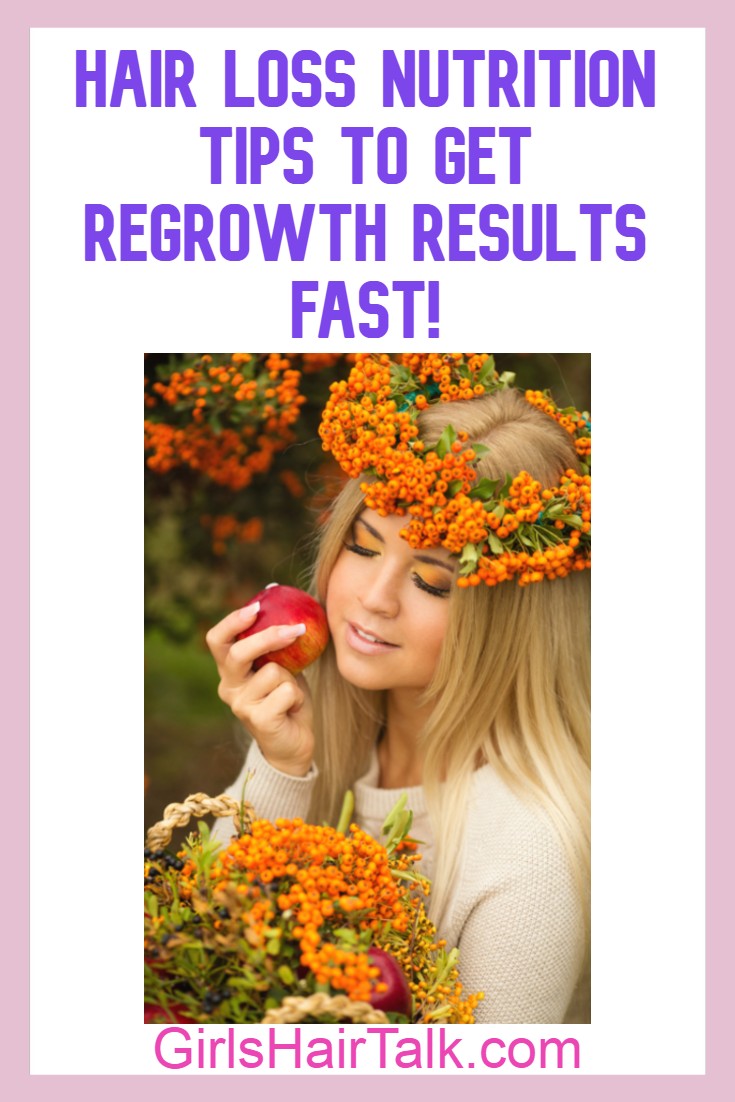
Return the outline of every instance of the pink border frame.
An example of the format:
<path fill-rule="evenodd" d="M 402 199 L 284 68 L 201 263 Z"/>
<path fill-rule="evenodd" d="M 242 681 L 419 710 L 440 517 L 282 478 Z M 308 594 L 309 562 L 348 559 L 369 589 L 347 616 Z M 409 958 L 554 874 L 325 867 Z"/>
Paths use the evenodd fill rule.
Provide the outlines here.
<path fill-rule="evenodd" d="M 7 676 L 6 715 L 8 776 L 30 778 L 25 734 L 29 726 L 27 593 L 29 576 L 28 515 L 28 349 L 29 315 L 27 222 L 29 209 L 28 132 L 29 28 L 54 26 L 272 26 L 273 9 L 236 0 L 212 0 L 205 6 L 191 0 L 132 0 L 102 4 L 97 0 L 33 0 L 3 13 L 4 62 L 0 72 L 7 150 L 5 178 L 7 251 L 1 279 L 8 318 L 13 318 L 6 363 L 5 406 L 13 415 L 7 418 L 2 440 L 7 499 L 15 519 L 2 548 L 3 576 L 15 579 L 6 596 L 13 630 L 5 632 L 3 669 Z M 520 9 L 492 0 L 454 0 L 451 5 L 433 0 L 375 0 L 366 8 L 348 9 L 342 0 L 279 0 L 277 21 L 284 26 L 703 26 L 707 32 L 707 427 L 708 503 L 718 501 L 724 486 L 726 419 L 735 391 L 726 354 L 732 280 L 731 172 L 733 157 L 729 140 L 732 61 L 730 55 L 735 19 L 723 0 L 667 0 L 622 0 L 593 7 L 585 0 L 527 0 Z M 734 766 L 729 705 L 731 665 L 726 653 L 733 584 L 725 573 L 725 557 L 710 538 L 707 554 L 707 1068 L 705 1076 L 665 1076 L 461 1077 L 464 1097 L 484 1098 L 490 1090 L 495 1097 L 529 1100 L 542 1091 L 550 1099 L 617 1099 L 622 1091 L 633 1100 L 652 1088 L 662 1090 L 671 1102 L 694 1097 L 717 1100 L 728 1095 L 732 1011 L 733 951 L 729 840 L 732 830 L 730 779 Z M 28 1072 L 28 931 L 22 907 L 7 911 L 6 945 L 10 945 L 3 1019 L 4 1076 L 12 1098 L 96 1101 L 102 1091 L 109 1102 L 174 1093 L 181 1102 L 202 1097 L 201 1077 L 30 1076 Z M 376 1091 L 406 1090 L 406 1075 L 373 1078 L 350 1075 L 312 1078 L 276 1076 L 249 1085 L 278 1099 L 296 1091 L 314 1102 L 349 1092 L 354 1102 L 368 1102 Z M 24 825 L 27 813 L 22 782 L 9 786 L 10 821 Z M 421 1078 L 421 1091 L 439 1099 L 458 1079 Z M 244 1090 L 244 1079 L 218 1077 L 216 1090 L 225 1094 Z"/>

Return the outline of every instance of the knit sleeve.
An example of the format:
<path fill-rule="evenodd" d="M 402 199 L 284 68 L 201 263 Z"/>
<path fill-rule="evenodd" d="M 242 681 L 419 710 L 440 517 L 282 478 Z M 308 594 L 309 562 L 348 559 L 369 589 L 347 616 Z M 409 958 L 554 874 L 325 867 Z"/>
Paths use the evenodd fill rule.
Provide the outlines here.
<path fill-rule="evenodd" d="M 477 898 L 464 920 L 458 940 L 460 955 L 460 977 L 466 994 L 482 991 L 485 997 L 474 1012 L 477 1023 L 521 1024 L 564 1023 L 580 978 L 584 955 L 584 927 L 581 910 L 565 856 L 558 841 L 548 832 L 541 830 L 526 839 L 516 856 L 516 868 Z"/>
<path fill-rule="evenodd" d="M 239 800 L 244 796 L 245 800 L 253 806 L 255 814 L 258 818 L 273 820 L 279 817 L 290 818 L 306 818 L 315 781 L 319 773 L 313 764 L 305 777 L 295 777 L 282 773 L 269 764 L 262 754 L 257 744 L 253 741 L 249 748 L 244 765 L 236 781 L 225 790 L 227 795 Z M 224 845 L 229 841 L 232 825 L 231 819 L 218 819 L 215 824 L 212 833 Z"/>

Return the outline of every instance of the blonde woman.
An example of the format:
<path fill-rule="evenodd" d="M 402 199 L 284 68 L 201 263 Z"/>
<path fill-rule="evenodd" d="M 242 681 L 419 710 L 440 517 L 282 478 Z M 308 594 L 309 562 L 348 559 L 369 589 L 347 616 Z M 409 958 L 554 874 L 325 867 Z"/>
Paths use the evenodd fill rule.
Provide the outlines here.
<path fill-rule="evenodd" d="M 490 555 L 498 536 L 485 545 L 496 582 L 467 575 L 467 560 L 419 528 L 437 514 L 437 505 L 459 497 L 458 484 L 425 480 L 433 495 L 421 512 L 392 511 L 385 493 L 377 509 L 359 483 L 382 480 L 374 458 L 368 476 L 351 479 L 335 502 L 320 538 L 312 589 L 327 611 L 332 640 L 322 658 L 297 679 L 272 662 L 253 673 L 254 659 L 290 641 L 300 628 L 271 628 L 234 643 L 235 636 L 254 621 L 257 608 L 234 611 L 207 634 L 220 676 L 220 694 L 253 738 L 242 773 L 229 792 L 238 797 L 249 772 L 247 795 L 261 817 L 296 816 L 334 823 L 346 788 L 355 792 L 355 819 L 375 837 L 401 791 L 415 814 L 412 835 L 422 841 L 422 871 L 432 878 L 431 914 L 443 938 L 460 949 L 460 977 L 467 991 L 484 991 L 475 1020 L 502 1023 L 589 1022 L 589 734 L 590 716 L 589 571 L 580 568 L 579 518 L 566 529 L 550 520 L 548 543 L 572 536 L 572 550 L 541 584 L 519 584 L 511 558 Z M 506 476 L 528 471 L 537 486 L 558 488 L 565 472 L 582 469 L 571 429 L 510 386 L 486 381 L 484 393 L 465 401 L 435 401 L 439 366 L 424 402 L 412 391 L 403 403 L 387 397 L 388 380 L 377 397 L 390 409 L 410 408 L 422 459 L 447 430 L 472 444 L 478 489 L 495 495 L 479 518 L 486 518 Z M 415 501 L 409 470 L 400 488 L 383 479 L 397 501 Z M 407 515 L 416 517 L 418 537 L 406 538 Z M 543 508 L 534 524 L 544 525 Z"/>

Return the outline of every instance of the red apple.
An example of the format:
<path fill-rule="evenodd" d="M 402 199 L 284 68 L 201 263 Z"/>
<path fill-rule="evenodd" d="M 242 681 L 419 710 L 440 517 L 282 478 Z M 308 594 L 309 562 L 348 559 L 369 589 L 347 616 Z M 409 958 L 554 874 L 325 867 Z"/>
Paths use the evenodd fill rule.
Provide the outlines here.
<path fill-rule="evenodd" d="M 297 588 L 273 583 L 254 597 L 251 603 L 260 602 L 260 608 L 254 622 L 249 628 L 237 635 L 237 640 L 243 639 L 274 625 L 293 625 L 305 623 L 306 633 L 283 648 L 259 657 L 253 662 L 253 669 L 257 670 L 269 662 L 275 662 L 295 676 L 318 658 L 324 651 L 329 640 L 329 634 L 326 615 L 320 604 L 309 595 Z"/>
<path fill-rule="evenodd" d="M 380 974 L 374 982 L 385 984 L 387 989 L 381 992 L 373 991 L 370 996 L 369 1001 L 372 1006 L 387 1013 L 392 1012 L 400 1014 L 411 1020 L 412 1014 L 412 997 L 405 974 L 394 956 L 386 951 L 378 948 L 371 948 L 368 954 L 370 964 L 380 969 Z"/>

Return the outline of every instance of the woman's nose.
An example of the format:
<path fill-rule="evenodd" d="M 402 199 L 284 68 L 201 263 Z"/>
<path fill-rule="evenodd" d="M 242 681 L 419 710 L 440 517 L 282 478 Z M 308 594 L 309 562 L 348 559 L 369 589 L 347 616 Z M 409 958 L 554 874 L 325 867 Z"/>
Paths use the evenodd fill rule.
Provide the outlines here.
<path fill-rule="evenodd" d="M 384 617 L 392 618 L 397 615 L 399 608 L 398 583 L 394 572 L 390 570 L 387 563 L 382 565 L 369 579 L 365 579 L 364 583 L 357 595 L 360 603 L 368 612 Z"/>

